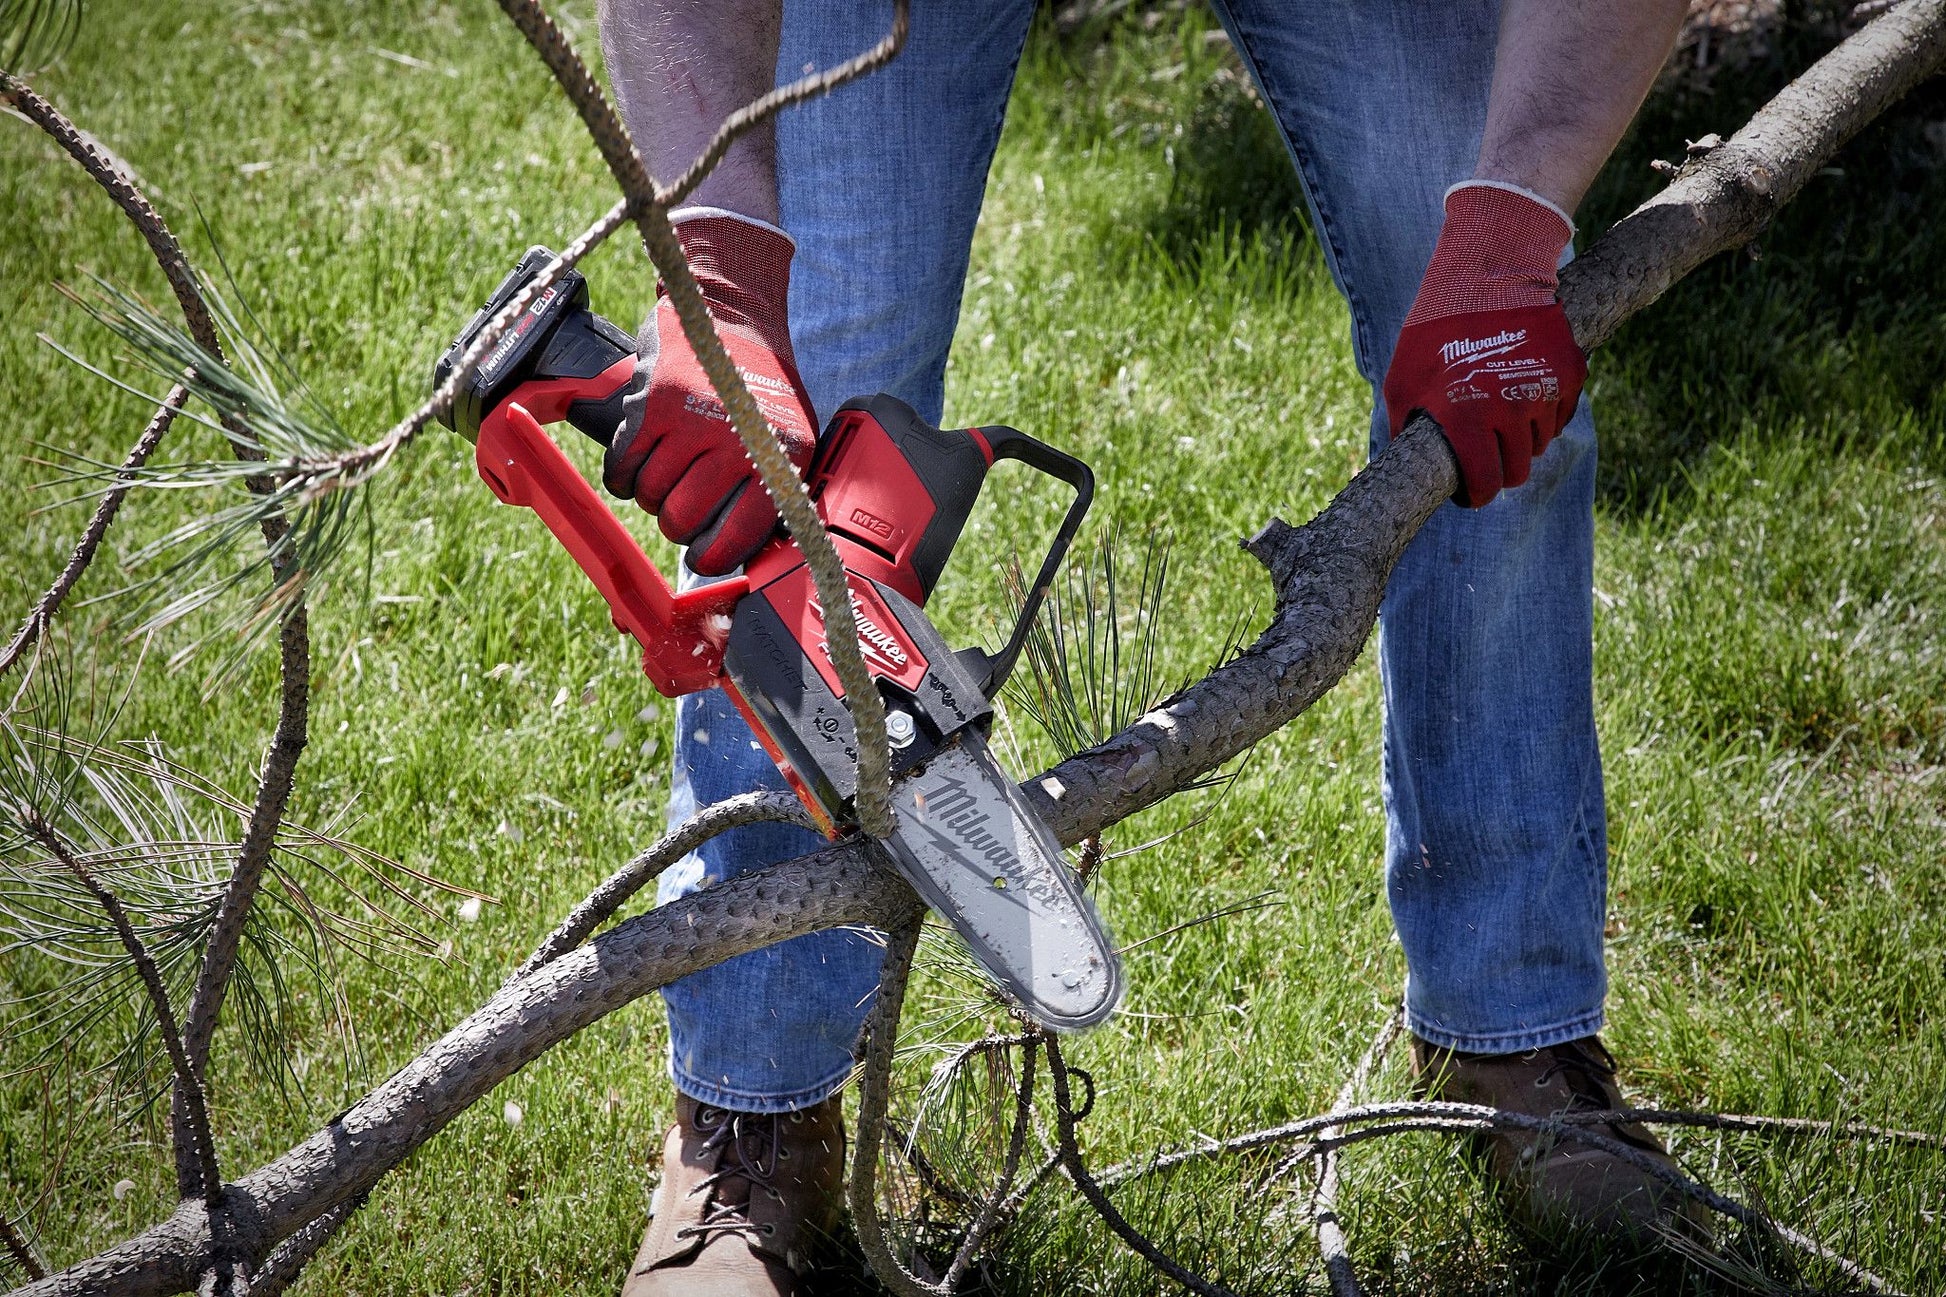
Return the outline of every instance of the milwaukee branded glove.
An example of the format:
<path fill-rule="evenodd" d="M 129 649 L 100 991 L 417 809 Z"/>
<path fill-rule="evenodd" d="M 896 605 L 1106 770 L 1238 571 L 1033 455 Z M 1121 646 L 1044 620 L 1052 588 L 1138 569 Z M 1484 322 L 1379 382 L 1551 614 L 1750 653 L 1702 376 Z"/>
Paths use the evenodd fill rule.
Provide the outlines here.
<path fill-rule="evenodd" d="M 1572 416 L 1586 375 L 1586 362 L 1557 299 L 1557 263 L 1574 230 L 1565 213 L 1537 196 L 1493 181 L 1456 184 L 1446 195 L 1444 229 L 1397 341 L 1383 391 L 1393 436 L 1421 409 L 1437 420 L 1458 462 L 1461 484 L 1454 500 L 1467 507 L 1483 506 L 1501 490 L 1525 483 L 1532 463 Z"/>
<path fill-rule="evenodd" d="M 710 382 L 685 337 L 676 312 L 664 293 L 641 331 L 634 377 L 623 403 L 624 417 L 604 459 L 603 484 L 616 496 L 635 499 L 671 541 L 688 546 L 688 566 L 702 575 L 723 575 L 751 558 L 776 528 L 779 515 Z M 718 209 L 696 208 L 674 215 L 676 231 L 725 347 L 761 410 L 801 473 L 815 448 L 815 420 L 795 363 L 787 323 L 789 269 L 795 243 L 772 225 Z"/>

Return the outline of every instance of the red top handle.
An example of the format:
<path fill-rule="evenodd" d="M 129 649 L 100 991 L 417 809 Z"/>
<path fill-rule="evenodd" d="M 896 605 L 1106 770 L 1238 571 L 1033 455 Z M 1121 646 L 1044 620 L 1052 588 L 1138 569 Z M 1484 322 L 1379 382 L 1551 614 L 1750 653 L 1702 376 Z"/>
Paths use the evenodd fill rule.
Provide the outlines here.
<path fill-rule="evenodd" d="M 532 508 L 605 598 L 617 629 L 632 636 L 641 647 L 643 671 L 662 694 L 673 698 L 717 685 L 722 675 L 722 655 L 735 605 L 749 587 L 742 575 L 679 594 L 541 425 L 563 421 L 577 402 L 603 402 L 613 397 L 631 379 L 634 356 L 618 360 L 593 379 L 559 378 L 525 382 L 495 406 L 479 425 L 475 461 L 482 479 L 502 502 Z"/>

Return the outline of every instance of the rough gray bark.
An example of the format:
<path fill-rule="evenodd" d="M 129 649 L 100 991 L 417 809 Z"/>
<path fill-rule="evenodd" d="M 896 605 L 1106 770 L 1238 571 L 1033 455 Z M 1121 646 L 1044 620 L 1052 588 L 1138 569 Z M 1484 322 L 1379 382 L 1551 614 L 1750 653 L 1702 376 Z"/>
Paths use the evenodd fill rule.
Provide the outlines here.
<path fill-rule="evenodd" d="M 502 988 L 492 999 L 336 1120 L 270 1164 L 224 1187 L 227 1242 L 237 1256 L 257 1258 L 317 1218 L 354 1199 L 500 1082 L 555 1045 L 623 1005 L 687 973 L 801 933 L 841 924 L 896 925 L 919 915 L 918 901 L 895 874 L 868 863 L 862 850 L 841 847 L 792 862 L 791 867 L 747 875 L 627 921 L 585 947 L 569 952 Z M 208 1219 L 200 1201 L 182 1205 L 172 1217 L 142 1235 L 23 1289 L 19 1294 L 112 1294 L 134 1297 L 192 1290 L 209 1257 Z"/>
<path fill-rule="evenodd" d="M 359 1195 L 494 1086 L 599 1017 L 681 976 L 766 944 L 845 923 L 895 929 L 918 911 L 913 894 L 855 843 L 846 843 L 745 876 L 639 917 L 516 980 L 329 1126 L 225 1191 L 234 1254 L 252 1258 Z M 1287 723 L 1341 678 L 1365 643 L 1392 566 L 1413 535 L 1456 487 L 1452 458 L 1431 420 L 1416 420 L 1311 523 L 1297 530 L 1275 521 L 1247 545 L 1273 576 L 1279 603 L 1271 625 L 1249 650 L 1109 741 L 1027 782 L 1025 791 L 1067 845 L 1165 798 Z M 1702 260 L 1749 239 L 1856 130 L 1946 60 L 1946 0 L 1908 0 L 1852 37 L 1786 90 L 1729 143 L 1686 169 L 1674 185 L 1607 233 L 1563 277 L 1562 293 L 1579 338 L 1592 346 Z M 201 1203 L 187 1203 L 167 1220 L 134 1239 L 19 1291 L 23 1294 L 162 1294 L 192 1288 L 210 1255 L 208 1221 Z"/>

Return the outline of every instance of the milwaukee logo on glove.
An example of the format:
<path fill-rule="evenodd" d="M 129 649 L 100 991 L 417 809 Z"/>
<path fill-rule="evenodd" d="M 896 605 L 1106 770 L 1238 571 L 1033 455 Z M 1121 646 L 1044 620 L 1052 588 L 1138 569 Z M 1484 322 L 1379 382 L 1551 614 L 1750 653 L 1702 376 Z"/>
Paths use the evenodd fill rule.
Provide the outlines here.
<path fill-rule="evenodd" d="M 1460 338 L 1445 343 L 1441 349 L 1442 360 L 1450 367 L 1461 361 L 1482 357 L 1482 353 L 1497 354 L 1525 340 L 1529 334 L 1526 329 L 1499 332 L 1489 337 L 1477 339 Z"/>
<path fill-rule="evenodd" d="M 1418 292 L 1398 336 L 1382 391 L 1392 435 L 1398 435 L 1415 411 L 1436 420 L 1453 452 L 1459 480 L 1455 501 L 1476 508 L 1528 480 L 1533 463 L 1573 416 L 1587 365 L 1557 298 L 1556 266 L 1573 232 L 1566 215 L 1538 196 L 1498 182 L 1472 181 L 1455 186 L 1446 197 L 1446 222 Z"/>

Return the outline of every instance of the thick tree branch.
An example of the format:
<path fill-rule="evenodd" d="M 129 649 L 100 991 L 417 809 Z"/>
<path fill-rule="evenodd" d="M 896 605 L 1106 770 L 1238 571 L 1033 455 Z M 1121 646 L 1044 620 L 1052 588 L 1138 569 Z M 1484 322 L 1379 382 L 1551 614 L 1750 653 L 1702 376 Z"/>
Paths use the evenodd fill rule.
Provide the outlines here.
<path fill-rule="evenodd" d="M 660 985 L 750 949 L 827 927 L 857 923 L 894 931 L 918 911 L 911 891 L 848 842 L 731 881 L 636 918 L 510 984 L 334 1123 L 226 1191 L 240 1243 L 254 1256 L 360 1193 L 492 1087 L 588 1024 Z M 1298 714 L 1341 677 L 1364 643 L 1393 563 L 1422 522 L 1449 497 L 1455 484 L 1450 456 L 1431 421 L 1419 420 L 1302 530 L 1275 523 L 1250 544 L 1276 581 L 1280 600 L 1273 622 L 1252 648 L 1102 746 L 1076 756 L 1023 786 L 1064 842 L 1071 844 L 1166 797 L 1244 750 Z M 1659 256 L 1685 269 L 1743 240 L 1864 122 L 1941 63 L 1946 0 L 1911 0 L 1864 28 L 1786 90 L 1727 146 L 1741 167 L 1764 166 L 1774 182 L 1762 213 L 1724 190 L 1654 200 L 1598 241 L 1563 277 L 1563 298 L 1583 340 L 1599 340 L 1676 278 L 1643 270 Z M 23 1291 L 34 1294 L 167 1293 L 192 1285 L 210 1251 L 207 1221 L 201 1206 L 190 1202 L 150 1231 Z M 1681 202 L 1691 214 L 1678 223 L 1657 212 Z M 1352 1114 L 1339 1112 L 1326 1123 L 1344 1125 Z"/>
<path fill-rule="evenodd" d="M 188 398 L 188 388 L 179 383 L 170 390 L 116 472 L 118 484 L 103 495 L 61 573 L 28 614 L 12 641 L 0 653 L 0 675 L 4 675 L 39 638 L 51 623 L 66 598 L 91 563 L 103 537 L 116 516 L 130 488 L 133 472 L 146 463 Z"/>
<path fill-rule="evenodd" d="M 1072 758 L 1030 786 L 1038 807 L 1070 842 L 1157 802 L 1266 737 L 1323 695 L 1353 663 L 1373 625 L 1386 580 L 1407 543 L 1457 488 L 1456 466 L 1434 420 L 1419 416 L 1317 518 L 1299 530 L 1275 519 L 1245 546 L 1269 568 L 1279 591 L 1274 623 L 1250 650 L 1103 745 Z M 1729 142 L 1692 164 L 1669 188 L 1610 229 L 1561 275 L 1561 298 L 1580 342 L 1591 349 L 1700 262 L 1750 240 L 1837 150 L 1898 97 L 1946 63 L 1946 0 L 1909 0 L 1851 36 L 1768 103 Z"/>
<path fill-rule="evenodd" d="M 905 884 L 852 849 L 832 849 L 800 860 L 800 869 L 744 875 L 636 917 L 499 990 L 487 1003 L 326 1127 L 275 1161 L 225 1187 L 225 1211 L 238 1257 L 263 1257 L 278 1242 L 340 1205 L 356 1198 L 498 1084 L 545 1051 L 615 1010 L 679 977 L 742 953 L 834 924 L 895 928 L 919 918 L 922 909 Z M 186 1202 L 167 1220 L 143 1234 L 20 1291 L 24 1294 L 87 1293 L 132 1297 L 179 1292 L 194 1287 L 211 1251 L 207 1215 L 200 1203 Z"/>

